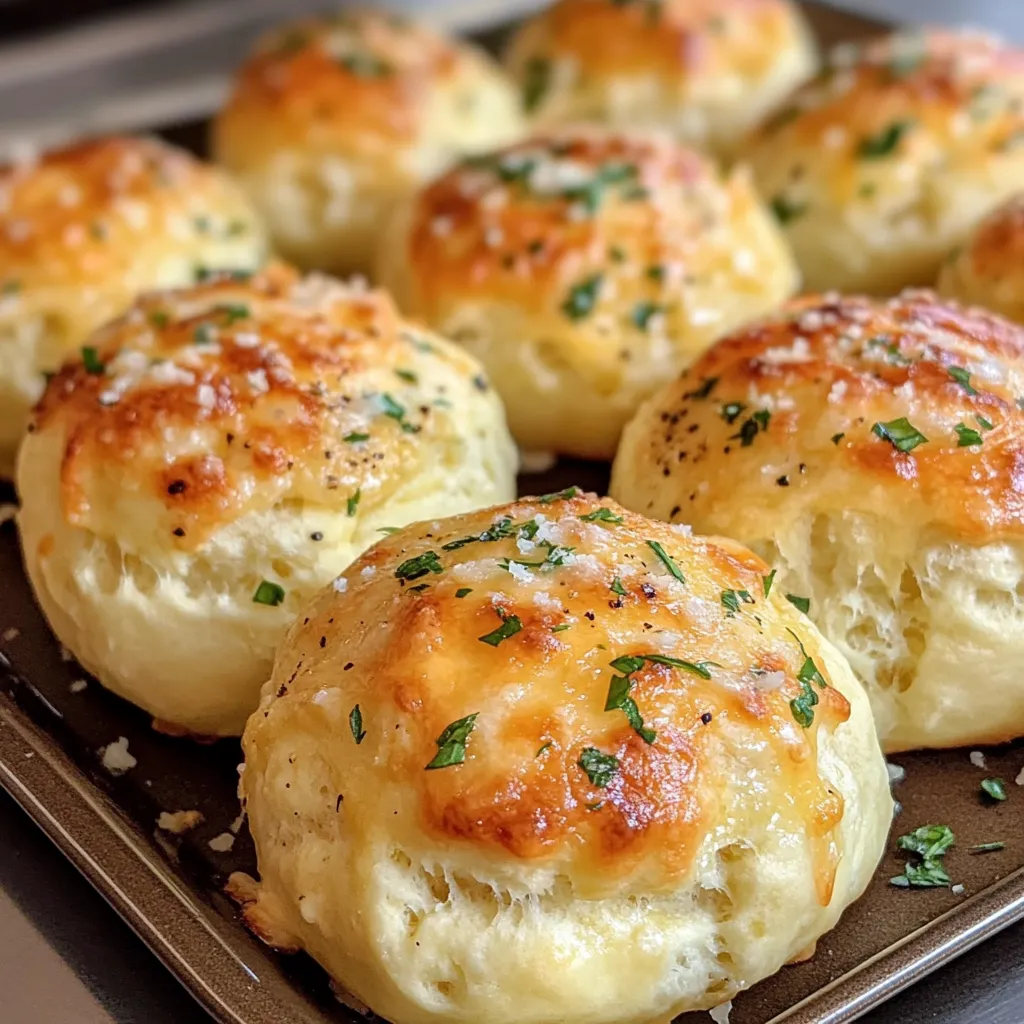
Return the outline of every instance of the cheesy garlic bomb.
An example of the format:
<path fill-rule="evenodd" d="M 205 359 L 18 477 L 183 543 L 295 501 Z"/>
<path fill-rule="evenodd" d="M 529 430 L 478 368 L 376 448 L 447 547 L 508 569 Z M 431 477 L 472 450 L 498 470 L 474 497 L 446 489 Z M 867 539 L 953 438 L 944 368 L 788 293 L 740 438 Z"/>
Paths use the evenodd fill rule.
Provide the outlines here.
<path fill-rule="evenodd" d="M 253 272 L 265 260 L 266 244 L 263 228 L 241 190 L 223 173 L 156 139 L 104 138 L 49 152 L 36 159 L 0 167 L 0 476 L 10 476 L 31 408 L 43 392 L 46 375 L 56 371 L 94 329 L 124 311 L 141 290 L 187 286 L 212 267 Z"/>
<path fill-rule="evenodd" d="M 270 673 L 274 649 L 299 608 L 387 528 L 508 498 L 514 493 L 516 457 L 499 402 L 474 361 L 456 347 L 402 320 L 386 297 L 320 277 L 301 278 L 282 268 L 248 281 L 223 277 L 192 289 L 146 295 L 123 317 L 100 331 L 49 383 L 19 458 L 20 529 L 26 567 L 37 597 L 57 637 L 101 683 L 177 728 L 204 735 L 238 734 Z"/>
<path fill-rule="evenodd" d="M 724 175 L 700 155 L 659 136 L 573 128 L 534 138 L 495 153 L 467 160 L 425 188 L 396 216 L 380 247 L 378 275 L 404 309 L 464 346 L 483 362 L 504 399 L 514 437 L 528 451 L 611 459 L 623 425 L 643 400 L 724 332 L 776 307 L 797 289 L 798 275 L 783 237 L 742 171 Z"/>
<path fill-rule="evenodd" d="M 564 492 L 409 527 L 372 547 L 302 612 L 279 650 L 272 679 L 245 730 L 241 791 L 258 854 L 261 882 L 234 875 L 231 889 L 247 902 L 245 919 L 267 942 L 312 953 L 344 989 L 393 1024 L 486 1020 L 494 1024 L 644 1024 L 724 1002 L 806 950 L 865 888 L 882 853 L 893 806 L 865 695 L 841 656 L 769 585 L 769 567 L 734 542 L 693 537 L 687 528 L 657 523 L 572 488 Z"/>
<path fill-rule="evenodd" d="M 1024 330 L 991 314 L 942 302 L 927 292 L 912 292 L 888 301 L 828 296 L 800 299 L 781 314 L 724 339 L 645 406 L 626 430 L 613 469 L 611 492 L 622 504 L 649 515 L 736 537 L 778 569 L 777 585 L 845 655 L 868 691 L 883 744 L 889 750 L 996 743 L 1024 734 L 1024 691 L 1019 670 L 1024 643 L 1024 610 L 1019 597 L 1024 565 Z"/>

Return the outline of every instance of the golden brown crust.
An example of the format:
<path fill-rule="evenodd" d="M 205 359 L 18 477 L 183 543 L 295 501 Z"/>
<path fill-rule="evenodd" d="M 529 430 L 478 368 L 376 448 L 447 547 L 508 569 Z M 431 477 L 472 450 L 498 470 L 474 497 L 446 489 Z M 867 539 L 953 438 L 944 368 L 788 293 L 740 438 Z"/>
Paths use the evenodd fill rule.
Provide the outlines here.
<path fill-rule="evenodd" d="M 261 233 L 251 211 L 222 172 L 199 162 L 185 152 L 154 139 L 111 137 L 80 143 L 44 154 L 39 160 L 0 166 L 0 288 L 7 294 L 28 294 L 33 287 L 105 286 L 129 272 L 139 256 L 140 241 L 152 237 L 168 248 L 167 258 L 175 256 L 175 238 L 182 253 L 201 246 L 209 236 L 231 238 Z"/>
<path fill-rule="evenodd" d="M 768 516 L 779 532 L 807 511 L 866 511 L 920 528 L 939 527 L 976 542 L 1022 535 L 1024 520 L 1024 330 L 982 310 L 940 301 L 929 292 L 909 292 L 891 301 L 813 296 L 791 303 L 782 315 L 737 333 L 717 344 L 649 405 L 626 434 L 616 462 L 611 490 L 650 514 L 720 530 L 727 522 L 735 536 L 758 536 L 753 519 Z M 887 440 L 885 423 L 901 436 Z"/>
<path fill-rule="evenodd" d="M 459 353 L 404 322 L 384 293 L 347 288 L 327 278 L 301 278 L 280 266 L 246 281 L 227 275 L 185 291 L 145 294 L 128 314 L 94 336 L 78 361 L 68 363 L 52 380 L 34 415 L 33 431 L 62 431 L 61 499 L 68 522 L 102 532 L 115 526 L 121 475 L 129 467 L 134 495 L 150 498 L 168 544 L 193 551 L 221 525 L 288 498 L 334 508 L 355 500 L 361 512 L 392 495 L 414 459 L 420 430 L 444 433 L 451 411 L 451 377 L 432 377 L 433 370 L 447 363 L 468 380 L 477 373 L 475 365 Z"/>
<path fill-rule="evenodd" d="M 1009 158 L 1024 141 L 1024 53 L 984 34 L 926 30 L 877 39 L 862 48 L 845 48 L 818 77 L 797 91 L 789 103 L 753 135 L 748 153 L 769 196 L 798 208 L 809 191 L 815 193 L 809 202 L 851 203 L 861 200 L 869 207 L 893 195 L 892 185 L 953 166 L 968 174 L 1005 155 Z"/>
<path fill-rule="evenodd" d="M 379 772 L 410 799 L 422 831 L 434 841 L 526 860 L 554 858 L 573 869 L 579 895 L 614 891 L 627 879 L 645 879 L 646 892 L 669 891 L 691 872 L 700 843 L 729 815 L 761 814 L 746 801 L 733 762 L 749 744 L 768 744 L 778 767 L 759 806 L 765 815 L 778 812 L 819 843 L 820 901 L 826 904 L 836 863 L 829 839 L 842 817 L 842 799 L 819 778 L 815 746 L 819 728 L 833 729 L 850 715 L 847 699 L 822 676 L 810 728 L 798 724 L 791 704 L 803 690 L 809 656 L 827 676 L 817 634 L 778 596 L 764 597 L 765 564 L 737 544 L 692 538 L 687 529 L 652 522 L 573 488 L 576 496 L 531 499 L 442 522 L 425 523 L 383 540 L 345 571 L 343 585 L 326 589 L 297 623 L 281 649 L 268 695 L 246 731 L 247 759 L 265 765 L 264 738 L 318 726 L 327 713 L 341 724 L 358 704 L 365 737 L 337 736 L 334 772 L 348 783 L 345 801 L 366 801 L 375 790 L 366 776 Z M 427 771 L 445 728 L 468 715 L 477 715 L 465 745 L 465 762 Z M 625 711 L 604 707 L 613 679 L 626 672 L 642 723 L 631 725 Z M 596 751 L 615 760 L 604 783 L 580 763 Z M 633 666 L 615 660 L 640 655 L 683 660 L 682 666 L 641 659 Z M 686 583 L 676 579 L 651 544 L 658 544 Z"/>
<path fill-rule="evenodd" d="M 793 5 L 787 0 L 666 0 L 656 3 L 618 3 L 607 0 L 558 0 L 532 24 L 543 28 L 546 39 L 545 53 L 556 59 L 571 57 L 584 63 L 589 76 L 640 73 L 676 80 L 734 71 L 753 77 L 764 73 L 785 49 L 793 43 L 798 24 Z"/>
<path fill-rule="evenodd" d="M 467 92 L 472 92 L 474 76 L 473 51 L 397 14 L 356 9 L 325 18 L 307 18 L 282 27 L 267 36 L 239 72 L 233 94 L 217 122 L 218 148 L 227 147 L 233 163 L 244 150 L 253 156 L 287 147 L 315 151 L 362 152 L 385 159 L 397 144 L 414 144 L 425 128 L 424 119 L 431 90 L 453 86 L 465 75 Z"/>

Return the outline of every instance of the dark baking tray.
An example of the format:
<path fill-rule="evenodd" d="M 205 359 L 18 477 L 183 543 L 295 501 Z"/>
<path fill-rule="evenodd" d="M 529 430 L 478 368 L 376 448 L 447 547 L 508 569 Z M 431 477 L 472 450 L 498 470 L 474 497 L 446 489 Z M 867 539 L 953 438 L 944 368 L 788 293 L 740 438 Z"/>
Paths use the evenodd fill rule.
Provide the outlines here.
<path fill-rule="evenodd" d="M 0 525 L 0 784 L 16 799 L 216 1019 L 237 1024 L 319 1024 L 366 1019 L 337 1001 L 323 972 L 306 956 L 281 956 L 263 947 L 245 931 L 221 889 L 230 871 L 256 872 L 252 843 L 243 824 L 230 852 L 214 852 L 208 841 L 230 829 L 238 813 L 235 791 L 239 745 L 230 739 L 204 746 L 154 733 L 148 717 L 90 680 L 84 691 L 70 684 L 87 677 L 74 662 L 65 661 L 36 606 L 22 571 L 15 526 Z M 892 845 L 867 894 L 847 912 L 810 961 L 789 967 L 734 1000 L 732 1024 L 841 1024 L 852 1020 L 995 932 L 1024 917 L 1024 791 L 1012 784 L 1024 765 L 1024 744 L 985 751 L 987 769 L 976 768 L 964 750 L 894 757 L 907 773 L 895 792 L 902 806 L 893 835 L 926 823 L 949 823 L 958 839 L 946 862 L 951 876 L 965 890 L 897 890 L 887 881 L 903 869 Z M 602 492 L 607 484 L 607 466 L 565 461 L 547 473 L 520 477 L 521 493 L 544 493 L 573 483 Z M 857 38 L 878 29 L 873 23 L 822 8 L 808 8 L 823 42 Z M 101 766 L 100 749 L 123 735 L 138 764 L 116 778 Z M 206 821 L 181 837 L 156 829 L 159 812 L 200 809 Z M 989 774 L 1006 779 L 1010 793 L 1007 803 L 994 805 L 982 798 L 978 783 Z M 172 127 L 164 135 L 202 153 L 204 124 Z M 1007 844 L 1002 851 L 972 856 L 969 846 L 997 839 Z M 679 1024 L 707 1024 L 707 1015 L 688 1013 Z M 14 500 L 1 487 L 0 502 Z"/>

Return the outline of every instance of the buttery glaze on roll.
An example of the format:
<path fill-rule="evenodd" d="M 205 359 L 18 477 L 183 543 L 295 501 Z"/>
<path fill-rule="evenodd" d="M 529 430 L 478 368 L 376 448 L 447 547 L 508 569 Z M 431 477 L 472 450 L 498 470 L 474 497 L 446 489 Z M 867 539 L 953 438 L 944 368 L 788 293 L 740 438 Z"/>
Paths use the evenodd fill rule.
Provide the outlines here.
<path fill-rule="evenodd" d="M 860 49 L 847 45 L 837 50 L 829 67 L 754 135 L 741 153 L 753 168 L 760 192 L 770 201 L 793 245 L 807 288 L 892 294 L 909 285 L 932 285 L 947 254 L 963 241 L 979 219 L 1020 187 L 1024 169 L 1024 52 L 985 35 L 922 30 L 877 40 Z"/>
<path fill-rule="evenodd" d="M 49 152 L 39 158 L 0 167 L 0 476 L 10 476 L 31 408 L 43 392 L 46 375 L 56 370 L 96 327 L 124 311 L 140 290 L 189 285 L 208 267 L 253 271 L 263 262 L 266 248 L 263 230 L 245 196 L 223 173 L 166 144 L 149 138 L 104 138 Z"/>
<path fill-rule="evenodd" d="M 332 16 L 299 20 L 268 35 L 238 73 L 233 93 L 214 125 L 212 142 L 218 160 L 234 172 L 266 218 L 276 251 L 304 268 L 344 272 L 368 270 L 382 221 L 397 202 L 460 155 L 504 144 L 520 134 L 523 126 L 514 85 L 488 56 L 467 43 L 443 37 L 394 13 L 348 10 Z"/>
<path fill-rule="evenodd" d="M 796 598 L 866 684 L 884 746 L 890 750 L 995 743 L 1024 734 L 1024 691 L 1019 670 L 1024 643 L 1024 608 L 1019 600 L 1024 564 L 1024 330 L 991 314 L 940 301 L 927 292 L 912 292 L 887 302 L 858 298 L 812 297 L 793 303 L 784 314 L 725 339 L 644 407 L 625 432 L 613 471 L 611 491 L 620 502 L 643 513 L 738 538 L 780 569 L 777 586 Z"/>
<path fill-rule="evenodd" d="M 508 498 L 514 493 L 515 454 L 498 400 L 473 360 L 456 347 L 403 321 L 385 296 L 277 268 L 248 282 L 223 277 L 192 289 L 146 295 L 122 318 L 92 336 L 79 361 L 68 363 L 49 383 L 19 457 L 20 529 L 28 576 L 56 635 L 104 685 L 178 728 L 203 735 L 238 734 L 271 670 L 274 649 L 300 607 L 387 528 Z"/>
<path fill-rule="evenodd" d="M 310 952 L 353 996 L 395 1024 L 482 1020 L 497 1024 L 643 1024 L 723 1002 L 806 950 L 865 888 L 882 852 L 893 806 L 865 695 L 842 657 L 771 586 L 768 566 L 733 542 L 692 537 L 688 528 L 652 521 L 572 488 L 565 492 L 410 527 L 377 543 L 304 610 L 279 649 L 272 678 L 245 730 L 241 791 L 258 854 L 261 882 L 231 878 L 250 925 L 269 943 Z"/>
<path fill-rule="evenodd" d="M 795 291 L 799 280 L 783 237 L 742 171 L 721 175 L 707 159 L 660 136 L 570 128 L 534 138 L 487 156 L 467 160 L 420 192 L 394 220 L 379 252 L 379 277 L 406 310 L 471 350 L 486 366 L 504 400 L 514 436 L 525 450 L 611 459 L 623 425 L 643 400 L 724 332 L 779 305 Z"/>
<path fill-rule="evenodd" d="M 727 157 L 744 134 L 778 105 L 818 67 L 814 42 L 797 5 L 787 0 L 667 0 L 655 3 L 623 3 L 616 0 L 560 0 L 525 23 L 514 36 L 505 61 L 521 85 L 524 108 L 540 123 L 597 122 L 620 128 L 643 126 L 664 128 L 681 140 Z"/>
<path fill-rule="evenodd" d="M 937 286 L 939 293 L 964 303 L 976 304 L 999 314 L 1019 324 L 1024 324 L 1024 193 L 1019 192 L 981 221 L 961 248 L 955 251 L 943 265 Z"/>

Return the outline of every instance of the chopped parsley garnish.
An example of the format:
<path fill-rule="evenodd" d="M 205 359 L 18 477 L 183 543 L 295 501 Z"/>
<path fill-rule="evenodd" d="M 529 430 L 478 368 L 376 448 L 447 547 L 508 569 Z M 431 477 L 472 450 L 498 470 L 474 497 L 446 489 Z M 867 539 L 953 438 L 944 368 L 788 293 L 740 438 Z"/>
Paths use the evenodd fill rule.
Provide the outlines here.
<path fill-rule="evenodd" d="M 245 319 L 250 316 L 250 311 L 248 306 L 243 304 L 224 304 L 215 307 L 215 311 L 225 317 L 227 325 L 230 325 L 236 321 Z"/>
<path fill-rule="evenodd" d="M 593 747 L 588 747 L 583 749 L 577 762 L 578 766 L 586 773 L 591 783 L 599 788 L 606 788 L 615 776 L 619 767 L 618 758 L 610 754 L 605 754 Z"/>
<path fill-rule="evenodd" d="M 747 590 L 724 589 L 721 593 L 721 602 L 731 614 L 739 612 L 741 603 L 753 604 L 754 600 Z"/>
<path fill-rule="evenodd" d="M 560 491 L 547 494 L 540 496 L 535 499 L 538 503 L 545 504 L 550 504 L 560 500 L 568 500 L 581 494 L 582 492 L 580 488 L 576 486 L 570 486 Z"/>
<path fill-rule="evenodd" d="M 439 769 L 460 764 L 465 761 L 466 745 L 469 735 L 473 731 L 479 711 L 455 721 L 447 726 L 435 742 L 439 749 L 431 761 L 425 766 L 427 770 Z"/>
<path fill-rule="evenodd" d="M 285 599 L 285 589 L 278 584 L 263 579 L 259 585 L 253 595 L 252 601 L 255 603 L 272 606 L 280 605 Z"/>
<path fill-rule="evenodd" d="M 948 375 L 955 381 L 962 386 L 964 390 L 967 394 L 972 396 L 977 394 L 976 390 L 970 383 L 970 372 L 963 368 L 955 366 L 949 366 L 947 369 Z"/>
<path fill-rule="evenodd" d="M 415 384 L 418 383 L 418 377 L 415 372 L 407 369 L 398 368 L 393 372 L 402 380 L 411 384 Z"/>
<path fill-rule="evenodd" d="M 646 727 L 635 700 L 629 695 L 633 684 L 628 675 L 614 675 L 611 680 L 604 708 L 605 711 L 623 710 L 630 725 L 645 742 L 649 744 L 653 743 L 656 736 L 655 730 Z"/>
<path fill-rule="evenodd" d="M 663 283 L 666 277 L 666 267 L 662 264 L 654 264 L 646 267 L 645 275 L 650 279 L 658 283 Z"/>
<path fill-rule="evenodd" d="M 550 632 L 555 633 L 561 632 L 567 630 L 571 627 L 572 623 L 565 623 L 557 626 L 551 627 Z"/>
<path fill-rule="evenodd" d="M 602 522 L 614 524 L 621 524 L 623 521 L 623 517 L 615 513 L 610 509 L 603 506 L 595 510 L 578 516 L 579 519 L 588 522 Z"/>
<path fill-rule="evenodd" d="M 681 583 L 685 584 L 685 578 L 678 566 L 672 558 L 657 541 L 647 540 L 647 544 L 673 577 Z"/>
<path fill-rule="evenodd" d="M 392 73 L 392 66 L 369 52 L 353 52 L 342 56 L 338 59 L 338 63 L 348 71 L 358 77 L 363 78 L 379 78 L 386 77 Z"/>
<path fill-rule="evenodd" d="M 621 656 L 610 663 L 611 667 L 617 671 L 627 675 L 639 670 L 645 662 L 660 664 L 671 667 L 680 668 L 693 673 L 705 679 L 711 679 L 711 674 L 708 666 L 718 667 L 716 663 L 710 661 L 692 662 L 660 654 L 639 654 Z"/>
<path fill-rule="evenodd" d="M 640 301 L 634 307 L 631 316 L 632 322 L 641 330 L 646 331 L 652 318 L 666 311 L 666 307 L 661 304 L 648 301 Z"/>
<path fill-rule="evenodd" d="M 876 134 L 863 138 L 859 144 L 857 151 L 858 156 L 863 159 L 879 159 L 887 157 L 895 151 L 904 135 L 913 127 L 913 122 L 908 120 L 898 120 L 893 122 Z"/>
<path fill-rule="evenodd" d="M 921 66 L 925 58 L 924 48 L 911 52 L 906 52 L 898 54 L 889 62 L 888 69 L 893 78 L 903 78 L 909 76 Z"/>
<path fill-rule="evenodd" d="M 193 335 L 193 342 L 197 345 L 207 345 L 213 343 L 215 336 L 215 331 L 213 325 L 204 322 L 199 324 L 194 328 Z"/>
<path fill-rule="evenodd" d="M 917 855 L 920 859 L 919 863 L 909 862 L 905 865 L 904 874 L 890 879 L 890 884 L 901 888 L 920 887 L 945 887 L 951 883 L 941 861 L 955 840 L 954 834 L 947 825 L 926 825 L 898 838 L 897 843 L 898 848 Z"/>
<path fill-rule="evenodd" d="M 361 488 L 358 488 L 347 500 L 346 511 L 348 517 L 353 517 L 356 513 L 361 497 Z"/>
<path fill-rule="evenodd" d="M 845 432 L 840 432 L 832 435 L 831 440 L 834 445 L 838 446 L 839 442 L 845 437 Z"/>
<path fill-rule="evenodd" d="M 546 741 L 537 751 L 534 757 L 538 757 L 546 751 L 551 748 L 553 744 L 552 741 Z"/>
<path fill-rule="evenodd" d="M 573 287 L 561 307 L 562 311 L 566 316 L 575 321 L 583 319 L 592 313 L 596 305 L 600 292 L 603 280 L 603 274 L 597 273 L 585 279 Z"/>
<path fill-rule="evenodd" d="M 166 328 L 170 320 L 169 314 L 164 310 L 152 310 L 148 316 L 148 321 L 154 328 L 161 329 Z"/>
<path fill-rule="evenodd" d="M 0 283 L 0 295 L 7 297 L 15 295 L 19 293 L 22 285 L 18 279 L 9 278 Z"/>
<path fill-rule="evenodd" d="M 780 224 L 785 225 L 803 215 L 807 209 L 807 204 L 791 201 L 780 193 L 772 198 L 769 205 L 774 215 Z"/>
<path fill-rule="evenodd" d="M 827 684 L 812 658 L 808 655 L 802 642 L 792 630 L 788 630 L 797 642 L 801 652 L 805 659 L 796 677 L 802 686 L 801 693 L 795 698 L 790 701 L 791 711 L 796 721 L 805 729 L 810 727 L 814 720 L 814 713 L 813 709 L 819 702 L 819 698 L 813 687 L 815 683 L 822 689 L 827 688 Z"/>
<path fill-rule="evenodd" d="M 613 579 L 609 587 L 610 590 L 618 596 L 627 596 L 627 592 L 622 582 L 620 577 L 616 576 Z"/>
<path fill-rule="evenodd" d="M 887 335 L 878 335 L 868 339 L 866 345 L 870 348 L 882 348 L 886 354 L 886 362 L 894 365 L 907 366 L 911 364 L 911 360 L 904 356 L 901 351 L 898 342 L 894 341 Z"/>
<path fill-rule="evenodd" d="M 366 735 L 366 731 L 363 727 L 363 723 L 361 711 L 358 702 L 352 709 L 349 716 L 349 723 L 351 732 L 354 740 L 357 745 L 361 744 Z"/>
<path fill-rule="evenodd" d="M 800 611 L 805 614 L 809 613 L 810 602 L 809 598 L 787 593 L 786 598 L 790 603 Z"/>
<path fill-rule="evenodd" d="M 81 348 L 82 361 L 86 372 L 90 374 L 103 374 L 105 371 L 105 365 L 98 355 L 98 351 L 95 347 L 85 346 Z"/>
<path fill-rule="evenodd" d="M 703 400 L 708 398 L 719 380 L 718 376 L 704 379 L 699 387 L 692 391 L 684 393 L 683 397 L 686 399 L 692 399 Z"/>
<path fill-rule="evenodd" d="M 466 598 L 465 597 L 472 592 L 472 588 L 467 587 L 463 587 L 456 590 L 455 597 L 458 599 Z"/>
<path fill-rule="evenodd" d="M 980 787 L 983 792 L 993 800 L 1001 802 L 1007 800 L 1007 795 L 1004 780 L 997 778 L 986 778 L 981 782 Z"/>
<path fill-rule="evenodd" d="M 978 446 L 983 444 L 983 440 L 982 435 L 976 430 L 967 426 L 962 422 L 958 422 L 954 428 L 958 438 L 958 447 Z"/>
<path fill-rule="evenodd" d="M 403 431 L 409 433 L 416 432 L 417 428 L 405 420 L 406 412 L 404 407 L 400 404 L 388 393 L 381 393 L 378 398 L 383 414 L 399 423 Z"/>
<path fill-rule="evenodd" d="M 740 439 L 742 447 L 750 446 L 759 432 L 767 431 L 771 414 L 769 410 L 763 409 L 755 412 L 743 422 L 738 433 L 733 435 L 731 439 Z"/>
<path fill-rule="evenodd" d="M 491 646 L 496 647 L 505 640 L 518 633 L 523 629 L 519 616 L 507 614 L 503 608 L 499 607 L 495 609 L 501 620 L 501 625 L 489 633 L 479 637 L 478 640 Z"/>
<path fill-rule="evenodd" d="M 744 403 L 736 402 L 730 402 L 723 405 L 720 411 L 722 417 L 728 424 L 732 425 L 746 407 Z"/>
<path fill-rule="evenodd" d="M 394 574 L 396 578 L 411 581 L 415 580 L 430 573 L 441 574 L 443 570 L 436 552 L 430 550 L 421 555 L 403 561 L 396 569 Z"/>
<path fill-rule="evenodd" d="M 624 263 L 627 257 L 626 251 L 620 246 L 616 245 L 611 245 L 608 250 L 608 255 L 611 260 L 616 263 Z"/>
<path fill-rule="evenodd" d="M 512 573 L 511 565 L 518 565 L 526 568 L 541 569 L 547 569 L 564 564 L 566 558 L 573 552 L 574 548 L 560 545 L 549 545 L 547 554 L 543 560 L 537 561 L 528 561 L 516 558 L 510 559 L 506 558 L 499 560 L 499 567 Z"/>
<path fill-rule="evenodd" d="M 351 432 L 343 437 L 343 441 L 351 444 L 363 442 L 369 440 L 371 434 L 363 432 Z"/>
<path fill-rule="evenodd" d="M 971 847 L 968 852 L 972 854 L 978 854 L 999 851 L 1005 849 L 1005 843 L 1001 841 L 995 841 L 976 845 Z"/>
<path fill-rule="evenodd" d="M 778 570 L 773 568 L 770 573 L 762 578 L 764 596 L 766 599 L 769 595 Z"/>
<path fill-rule="evenodd" d="M 881 439 L 888 441 L 898 450 L 902 452 L 909 452 L 921 444 L 927 442 L 928 438 L 909 422 L 905 416 L 901 418 L 886 422 L 876 422 L 872 427 L 872 432 Z"/>
<path fill-rule="evenodd" d="M 975 419 L 982 428 L 986 430 L 993 430 L 993 424 L 984 417 L 979 414 L 975 414 Z"/>
<path fill-rule="evenodd" d="M 522 88 L 522 97 L 524 110 L 528 113 L 532 113 L 540 104 L 549 90 L 551 79 L 551 62 L 543 57 L 534 56 L 527 61 L 524 70 L 524 76 Z"/>

